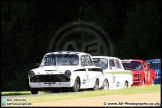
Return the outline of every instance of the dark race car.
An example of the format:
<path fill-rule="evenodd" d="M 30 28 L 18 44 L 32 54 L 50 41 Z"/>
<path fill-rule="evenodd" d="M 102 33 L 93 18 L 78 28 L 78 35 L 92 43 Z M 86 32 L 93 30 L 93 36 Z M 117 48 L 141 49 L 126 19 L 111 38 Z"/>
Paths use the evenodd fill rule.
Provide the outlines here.
<path fill-rule="evenodd" d="M 147 60 L 145 61 L 149 64 L 150 68 L 154 70 L 156 75 L 156 78 L 154 83 L 157 84 L 161 84 L 161 59 L 149 59 L 151 60 Z"/>

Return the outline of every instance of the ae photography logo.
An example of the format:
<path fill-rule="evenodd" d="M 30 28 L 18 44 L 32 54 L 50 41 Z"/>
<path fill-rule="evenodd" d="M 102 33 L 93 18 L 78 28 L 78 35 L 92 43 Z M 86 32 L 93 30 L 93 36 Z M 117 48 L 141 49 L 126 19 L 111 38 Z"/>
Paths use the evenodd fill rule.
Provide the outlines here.
<path fill-rule="evenodd" d="M 56 31 L 49 44 L 48 51 L 48 52 L 63 51 L 72 51 L 85 52 L 90 54 L 94 56 L 97 55 L 105 55 L 114 56 L 114 46 L 112 41 L 111 40 L 111 39 L 104 30 L 100 27 L 96 25 L 82 21 L 77 21 L 79 22 L 73 22 L 65 25 Z"/>
<path fill-rule="evenodd" d="M 82 21 L 76 21 L 78 22 L 73 22 L 65 25 L 60 28 L 56 31 L 54 35 L 51 39 L 50 44 L 49 42 L 48 52 L 65 51 L 72 51 L 83 52 L 91 54 L 93 56 L 114 56 L 114 46 L 112 41 L 111 40 L 111 39 L 104 30 L 100 27 L 94 24 Z M 100 75 L 95 75 L 94 77 L 88 80 L 88 82 L 94 81 L 97 76 L 100 77 Z M 60 70 L 58 66 L 56 70 Z M 72 79 L 70 80 L 74 80 L 76 79 Z"/>

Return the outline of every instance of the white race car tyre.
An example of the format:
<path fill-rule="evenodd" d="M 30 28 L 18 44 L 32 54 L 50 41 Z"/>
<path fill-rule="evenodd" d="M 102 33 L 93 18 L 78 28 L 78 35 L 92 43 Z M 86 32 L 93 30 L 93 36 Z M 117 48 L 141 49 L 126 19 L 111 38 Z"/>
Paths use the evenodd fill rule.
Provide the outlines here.
<path fill-rule="evenodd" d="M 104 81 L 101 89 L 106 90 L 110 89 L 109 88 L 109 85 L 107 79 L 104 80 Z"/>
<path fill-rule="evenodd" d="M 39 88 L 30 88 L 31 93 L 34 94 L 38 94 L 39 90 Z"/>
<path fill-rule="evenodd" d="M 79 78 L 76 78 L 75 82 L 72 88 L 71 89 L 72 92 L 78 92 L 80 87 Z"/>

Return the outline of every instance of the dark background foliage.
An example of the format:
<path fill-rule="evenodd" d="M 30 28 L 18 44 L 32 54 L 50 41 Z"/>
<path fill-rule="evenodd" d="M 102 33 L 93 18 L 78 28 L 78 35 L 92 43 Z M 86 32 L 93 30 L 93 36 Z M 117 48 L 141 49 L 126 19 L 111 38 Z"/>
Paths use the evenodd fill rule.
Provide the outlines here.
<path fill-rule="evenodd" d="M 47 53 L 50 40 L 56 31 L 65 24 L 74 21 L 78 21 L 80 20 L 92 23 L 98 25 L 108 33 L 114 44 L 115 48 L 115 56 L 122 59 L 127 58 L 136 58 L 146 60 L 146 59 L 161 58 L 161 53 L 160 48 L 161 44 L 160 40 L 161 30 L 161 1 L 92 1 L 67 1 L 61 2 L 55 1 L 51 2 L 39 1 L 1 1 L 1 86 L 2 84 L 1 91 L 29 90 L 27 75 L 28 71 L 33 68 L 36 68 L 35 63 L 40 62 L 44 54 Z M 80 33 L 76 39 L 77 42 L 83 41 L 90 38 L 88 34 Z M 73 38 L 71 35 L 68 39 Z M 78 38 L 82 36 L 82 39 Z"/>

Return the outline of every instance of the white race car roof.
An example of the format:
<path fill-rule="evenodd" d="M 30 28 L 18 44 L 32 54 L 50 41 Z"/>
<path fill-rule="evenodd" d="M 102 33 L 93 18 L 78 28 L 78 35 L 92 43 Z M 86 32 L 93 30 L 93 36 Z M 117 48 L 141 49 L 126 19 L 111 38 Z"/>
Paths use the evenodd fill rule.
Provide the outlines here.
<path fill-rule="evenodd" d="M 120 58 L 109 56 L 90 56 L 93 58 L 105 58 L 110 59 L 114 59 L 114 58 L 118 59 Z"/>
<path fill-rule="evenodd" d="M 74 51 L 59 51 L 57 52 L 52 52 L 46 53 L 46 55 L 51 54 L 79 54 L 77 55 L 84 54 L 89 54 L 87 53 Z"/>

